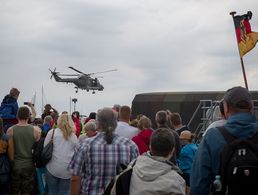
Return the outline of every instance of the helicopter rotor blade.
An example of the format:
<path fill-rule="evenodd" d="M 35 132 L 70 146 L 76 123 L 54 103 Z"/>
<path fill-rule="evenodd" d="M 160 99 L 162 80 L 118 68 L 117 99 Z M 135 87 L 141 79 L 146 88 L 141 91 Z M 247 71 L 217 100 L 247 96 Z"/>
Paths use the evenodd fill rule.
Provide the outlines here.
<path fill-rule="evenodd" d="M 59 76 L 79 76 L 81 74 L 59 74 Z"/>
<path fill-rule="evenodd" d="M 114 69 L 110 70 L 98 72 L 90 73 L 88 75 L 98 74 L 110 72 L 115 71 L 117 71 L 117 69 Z"/>
<path fill-rule="evenodd" d="M 67 67 L 81 74 L 86 74 L 78 70 L 71 66 Z"/>

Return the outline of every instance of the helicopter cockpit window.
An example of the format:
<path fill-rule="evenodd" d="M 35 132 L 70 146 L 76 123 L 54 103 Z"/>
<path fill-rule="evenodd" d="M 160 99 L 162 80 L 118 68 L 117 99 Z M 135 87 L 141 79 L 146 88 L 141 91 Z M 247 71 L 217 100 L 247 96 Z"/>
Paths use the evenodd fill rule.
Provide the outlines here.
<path fill-rule="evenodd" d="M 96 78 L 92 80 L 92 84 L 93 86 L 97 86 L 97 79 Z"/>

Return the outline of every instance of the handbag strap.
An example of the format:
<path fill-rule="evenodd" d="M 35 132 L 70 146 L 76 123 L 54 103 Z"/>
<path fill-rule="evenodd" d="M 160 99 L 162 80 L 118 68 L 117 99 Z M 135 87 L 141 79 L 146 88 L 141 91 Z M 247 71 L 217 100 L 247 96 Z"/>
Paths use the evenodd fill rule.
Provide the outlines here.
<path fill-rule="evenodd" d="M 52 136 L 51 137 L 51 141 L 53 141 L 54 133 L 55 133 L 55 129 L 53 129 Z"/>

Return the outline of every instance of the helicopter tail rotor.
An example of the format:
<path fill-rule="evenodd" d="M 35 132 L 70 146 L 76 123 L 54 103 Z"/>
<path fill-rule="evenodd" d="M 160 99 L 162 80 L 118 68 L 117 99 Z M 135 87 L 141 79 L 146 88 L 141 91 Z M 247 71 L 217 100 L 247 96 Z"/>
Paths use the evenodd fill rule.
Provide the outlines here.
<path fill-rule="evenodd" d="M 53 71 L 52 69 L 51 71 L 50 67 L 49 70 L 51 73 L 50 79 L 53 79 L 51 78 L 59 72 L 56 72 L 56 66 Z"/>

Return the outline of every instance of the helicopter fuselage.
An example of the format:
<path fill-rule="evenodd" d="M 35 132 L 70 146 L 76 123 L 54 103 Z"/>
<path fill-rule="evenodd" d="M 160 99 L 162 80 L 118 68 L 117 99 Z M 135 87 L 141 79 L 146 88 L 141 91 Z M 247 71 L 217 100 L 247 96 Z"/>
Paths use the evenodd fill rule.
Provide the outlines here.
<path fill-rule="evenodd" d="M 112 71 L 116 71 L 116 69 L 102 72 L 92 73 L 86 74 L 72 67 L 68 67 L 71 69 L 79 73 L 80 74 L 71 74 L 65 75 L 55 71 L 56 69 L 53 70 L 49 69 L 51 73 L 51 78 L 54 77 L 54 79 L 58 82 L 72 83 L 75 85 L 76 91 L 77 93 L 78 89 L 87 90 L 87 91 L 92 90 L 94 94 L 95 92 L 95 90 L 102 91 L 103 91 L 104 87 L 100 83 L 98 79 L 99 78 L 92 78 L 90 75 L 108 72 Z M 74 76 L 72 77 L 59 77 L 61 76 Z M 77 77 L 74 77 L 75 76 Z"/>
<path fill-rule="evenodd" d="M 62 82 L 71 83 L 75 84 L 77 88 L 89 91 L 90 90 L 95 90 L 102 91 L 104 89 L 103 84 L 102 86 L 97 78 L 92 78 L 86 75 L 82 75 L 76 78 L 62 78 L 57 75 L 58 74 L 53 74 L 54 77 L 57 82 Z"/>

